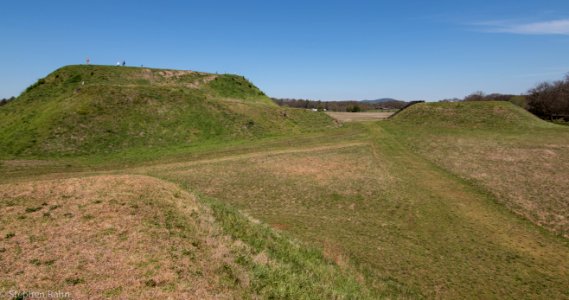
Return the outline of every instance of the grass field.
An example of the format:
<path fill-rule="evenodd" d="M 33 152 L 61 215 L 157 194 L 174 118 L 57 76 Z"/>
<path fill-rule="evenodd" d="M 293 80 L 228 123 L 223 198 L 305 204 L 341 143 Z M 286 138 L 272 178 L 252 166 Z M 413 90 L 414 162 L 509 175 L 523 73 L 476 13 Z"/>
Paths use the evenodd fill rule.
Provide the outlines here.
<path fill-rule="evenodd" d="M 156 298 L 181 295 L 193 298 L 402 298 L 569 299 L 569 242 L 567 238 L 567 195 L 569 128 L 543 122 L 508 103 L 418 104 L 388 120 L 341 123 L 229 141 L 217 140 L 190 146 L 175 145 L 157 149 L 129 148 L 124 151 L 33 160 L 28 157 L 11 157 L 0 164 L 0 289 L 29 290 L 55 287 L 71 292 L 78 297 Z M 304 119 L 304 125 L 324 121 Z M 310 112 L 302 118 L 323 117 Z"/>
<path fill-rule="evenodd" d="M 245 157 L 241 156 L 183 164 L 152 167 L 141 173 L 162 177 L 189 187 L 195 192 L 233 204 L 245 212 L 278 230 L 286 232 L 322 249 L 326 255 L 341 265 L 355 265 L 365 276 L 367 283 L 382 296 L 463 298 L 475 295 L 486 298 L 551 297 L 567 297 L 566 289 L 569 267 L 565 261 L 569 259 L 566 242 L 541 230 L 497 204 L 492 196 L 482 190 L 439 168 L 407 149 L 400 141 L 377 124 L 360 127 L 370 135 L 359 144 L 349 143 L 328 147 L 308 148 L 290 153 L 269 151 Z"/>
<path fill-rule="evenodd" d="M 350 295 L 369 298 L 371 293 L 358 282 L 353 270 L 342 270 L 318 251 L 276 234 L 262 225 L 254 224 L 238 212 L 220 203 L 205 199 L 200 202 L 196 197 L 174 184 L 150 177 L 127 175 L 100 175 L 51 180 L 38 180 L 0 185 L 1 233 L 0 288 L 4 291 L 64 291 L 76 299 L 98 298 L 151 299 L 172 297 L 188 299 L 260 297 L 264 298 L 301 297 L 317 298 L 321 297 L 346 298 Z"/>
<path fill-rule="evenodd" d="M 516 108 L 512 113 L 506 114 L 508 105 L 500 111 L 495 104 L 489 107 L 497 113 L 488 112 L 484 114 L 493 117 L 486 122 L 480 122 L 475 126 L 448 126 L 447 122 L 431 122 L 410 128 L 403 119 L 398 125 L 388 123 L 388 128 L 403 139 L 415 151 L 438 165 L 491 192 L 498 201 L 517 213 L 554 232 L 569 237 L 569 175 L 569 131 L 567 127 L 544 122 Z M 518 122 L 518 118 L 527 118 L 525 123 Z M 405 114 L 399 118 L 406 119 Z M 426 111 L 419 107 L 418 111 Z"/>
<path fill-rule="evenodd" d="M 337 120 L 343 122 L 355 122 L 370 121 L 386 119 L 391 116 L 394 112 L 360 112 L 356 113 L 346 112 L 327 112 L 328 115 Z"/>

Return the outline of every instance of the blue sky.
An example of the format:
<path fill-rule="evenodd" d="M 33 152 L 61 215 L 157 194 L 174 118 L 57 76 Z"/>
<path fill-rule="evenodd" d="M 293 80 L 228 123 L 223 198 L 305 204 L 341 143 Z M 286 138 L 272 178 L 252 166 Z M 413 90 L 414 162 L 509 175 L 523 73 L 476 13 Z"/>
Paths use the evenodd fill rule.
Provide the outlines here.
<path fill-rule="evenodd" d="M 434 100 L 453 97 L 462 97 L 475 91 L 511 93 L 522 93 L 540 81 L 560 79 L 569 71 L 569 1 L 530 1 L 526 0 L 478 1 L 268 1 L 99 1 L 19 1 L 2 1 L 0 8 L 0 97 L 16 96 L 30 84 L 61 66 L 83 63 L 88 56 L 93 64 L 113 64 L 123 59 L 130 65 L 243 74 L 271 96 L 328 100 L 393 98 Z"/>

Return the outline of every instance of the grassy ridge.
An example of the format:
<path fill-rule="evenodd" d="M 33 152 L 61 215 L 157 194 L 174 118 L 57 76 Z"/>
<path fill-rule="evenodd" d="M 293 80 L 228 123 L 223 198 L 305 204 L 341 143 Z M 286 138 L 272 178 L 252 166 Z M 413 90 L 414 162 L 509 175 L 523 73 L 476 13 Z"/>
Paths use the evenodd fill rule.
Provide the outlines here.
<path fill-rule="evenodd" d="M 274 105 L 263 92 L 242 76 L 227 74 L 215 74 L 202 72 L 178 70 L 158 69 L 127 67 L 115 67 L 91 65 L 74 65 L 62 67 L 44 78 L 40 79 L 26 90 L 26 93 L 34 93 L 36 98 L 41 95 L 46 96 L 63 95 L 71 92 L 86 85 L 123 86 L 154 86 L 167 87 L 175 89 L 186 88 L 199 89 L 214 97 L 223 97 L 262 102 L 270 105 Z"/>
<path fill-rule="evenodd" d="M 397 124 L 416 127 L 430 127 L 445 128 L 496 129 L 500 130 L 507 129 L 547 128 L 554 127 L 551 124 L 541 120 L 522 108 L 508 102 L 498 101 L 481 101 L 473 102 L 437 103 L 420 103 L 409 107 L 392 118 L 392 122 Z"/>
<path fill-rule="evenodd" d="M 260 90 L 241 76 L 212 74 L 186 71 L 94 66 L 69 66 L 58 70 L 33 85 L 16 100 L 0 108 L 0 157 L 31 156 L 62 156 L 102 153 L 114 153 L 121 150 L 136 148 L 170 147 L 184 145 L 189 146 L 213 140 L 224 141 L 256 138 L 295 132 L 305 132 L 333 126 L 332 120 L 327 115 L 298 110 L 281 108 L 272 103 Z"/>
<path fill-rule="evenodd" d="M 349 143 L 342 147 L 317 147 L 295 152 L 265 151 L 253 156 L 221 156 L 217 159 L 165 165 L 138 171 L 171 180 L 236 207 L 259 220 L 323 250 L 326 256 L 341 266 L 355 266 L 375 293 L 388 298 L 475 298 L 563 298 L 569 296 L 564 287 L 568 284 L 567 243 L 513 214 L 495 201 L 485 190 L 453 175 L 410 151 L 405 143 L 401 143 L 399 132 L 384 128 L 387 123 L 348 125 L 368 135 L 359 138 L 360 144 Z M 291 148 L 299 148 L 300 144 L 292 143 Z M 256 151 L 265 150 L 257 146 Z"/>
<path fill-rule="evenodd" d="M 509 103 L 503 102 L 466 102 L 462 103 L 424 104 L 416 105 L 405 111 L 383 126 L 403 140 L 409 147 L 438 165 L 491 192 L 499 202 L 533 222 L 565 237 L 569 237 L 569 204 L 565 199 L 569 198 L 569 155 L 567 148 L 569 144 L 569 128 L 546 122 Z"/>

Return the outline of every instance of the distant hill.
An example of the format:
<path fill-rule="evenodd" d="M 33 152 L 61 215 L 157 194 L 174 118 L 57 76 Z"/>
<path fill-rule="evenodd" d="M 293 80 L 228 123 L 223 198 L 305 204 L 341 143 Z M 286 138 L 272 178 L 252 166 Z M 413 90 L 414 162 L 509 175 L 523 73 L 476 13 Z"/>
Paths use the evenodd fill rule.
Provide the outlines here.
<path fill-rule="evenodd" d="M 501 101 L 467 101 L 463 102 L 418 103 L 403 110 L 390 119 L 394 122 L 404 125 L 434 127 L 480 129 L 489 128 L 512 129 L 519 129 L 536 127 L 540 128 L 556 126 L 542 120 L 523 109 L 509 102 Z"/>
<path fill-rule="evenodd" d="M 71 155 L 99 153 L 109 153 L 132 148 L 160 148 L 174 146 L 189 146 L 213 140 L 225 141 L 307 131 L 334 125 L 333 120 L 326 115 L 280 107 L 274 104 L 263 92 L 242 76 L 188 71 L 126 67 L 83 65 L 62 67 L 31 86 L 17 98 L 0 107 L 0 157 Z"/>

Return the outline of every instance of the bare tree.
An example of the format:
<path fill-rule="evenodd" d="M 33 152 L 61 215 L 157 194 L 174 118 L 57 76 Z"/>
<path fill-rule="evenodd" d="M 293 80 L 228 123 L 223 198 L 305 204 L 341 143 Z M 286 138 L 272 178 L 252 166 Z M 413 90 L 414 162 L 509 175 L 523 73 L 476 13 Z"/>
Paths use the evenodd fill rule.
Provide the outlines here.
<path fill-rule="evenodd" d="M 562 80 L 551 82 L 543 82 L 528 91 L 527 101 L 528 109 L 531 112 L 543 118 L 551 119 L 560 118 L 569 119 L 569 74 Z"/>

